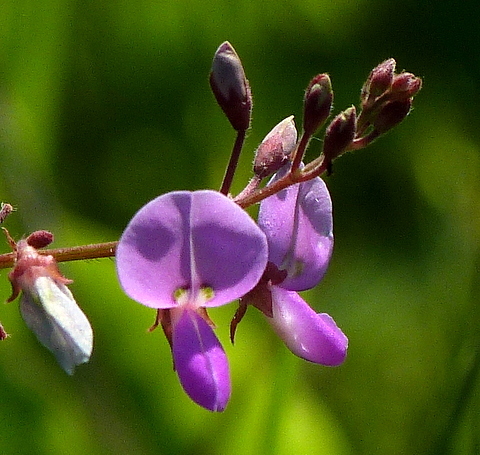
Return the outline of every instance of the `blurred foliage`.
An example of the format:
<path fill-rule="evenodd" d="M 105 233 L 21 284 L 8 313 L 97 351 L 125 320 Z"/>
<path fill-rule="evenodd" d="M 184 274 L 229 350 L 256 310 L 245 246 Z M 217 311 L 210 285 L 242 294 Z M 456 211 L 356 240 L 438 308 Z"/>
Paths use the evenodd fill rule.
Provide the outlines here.
<path fill-rule="evenodd" d="M 145 333 L 155 316 L 151 310 L 130 301 L 118 288 L 112 259 L 64 264 L 61 270 L 75 281 L 71 288 L 92 323 L 96 334 L 93 359 L 68 378 L 22 323 L 16 302 L 2 307 L 1 319 L 11 336 L 0 344 L 0 444 L 4 454 L 286 454 L 480 454 L 479 391 L 480 145 L 478 118 L 480 68 L 475 1 L 290 0 L 148 1 L 3 0 L 0 21 L 0 199 L 19 208 L 5 224 L 16 239 L 37 229 L 48 229 L 55 233 L 57 247 L 117 239 L 134 211 L 154 196 L 175 189 L 219 188 L 234 136 L 209 90 L 207 77 L 214 51 L 224 39 L 232 42 L 242 59 L 255 96 L 253 125 L 233 190 L 239 191 L 250 176 L 251 151 L 277 122 L 293 113 L 300 122 L 302 91 L 313 74 L 329 71 L 335 91 L 335 113 L 358 101 L 359 90 L 370 69 L 385 58 L 394 57 L 400 66 L 424 78 L 424 87 L 408 120 L 367 150 L 348 155 L 335 163 L 334 174 L 326 179 L 335 205 L 336 247 L 330 269 L 321 286 L 305 295 L 313 306 L 332 315 L 350 338 L 349 358 L 342 367 L 331 369 L 309 364 L 291 356 L 255 310 L 250 310 L 239 328 L 234 348 L 228 344 L 228 326 L 235 304 L 211 312 L 232 364 L 233 397 L 224 414 L 212 414 L 189 402 L 172 371 L 170 352 L 161 332 Z M 3 269 L 0 292 L 5 300 L 11 291 Z M 321 145 L 314 142 L 308 155 L 312 158 Z"/>

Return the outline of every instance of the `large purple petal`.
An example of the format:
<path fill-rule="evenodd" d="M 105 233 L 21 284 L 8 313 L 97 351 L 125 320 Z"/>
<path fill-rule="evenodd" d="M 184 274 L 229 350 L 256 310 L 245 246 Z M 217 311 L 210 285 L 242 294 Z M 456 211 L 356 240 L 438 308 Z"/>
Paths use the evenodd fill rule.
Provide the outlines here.
<path fill-rule="evenodd" d="M 317 285 L 325 273 L 333 250 L 333 229 L 332 204 L 328 190 L 323 180 L 317 177 L 309 181 L 291 186 L 274 195 L 267 198 L 261 202 L 258 220 L 258 224 L 266 234 L 269 247 L 269 260 L 282 269 L 286 269 L 288 273 L 287 279 L 280 285 L 286 289 L 298 291 L 309 289 Z M 275 175 L 274 180 L 279 178 L 287 172 L 290 164 Z"/>
<path fill-rule="evenodd" d="M 268 249 L 265 235 L 250 216 L 230 199 L 217 192 L 205 190 L 193 193 L 191 242 L 192 242 L 194 266 L 199 284 L 213 288 L 214 296 L 204 306 L 218 306 L 240 298 L 254 287 L 260 279 L 265 269 L 268 257 Z"/>
<path fill-rule="evenodd" d="M 215 191 L 204 190 L 195 192 L 182 191 L 165 194 L 153 200 L 140 209 L 127 226 L 120 240 L 116 255 L 118 278 L 125 292 L 132 298 L 145 305 L 156 308 L 171 308 L 177 305 L 173 294 L 180 289 L 190 290 L 192 299 L 196 301 L 200 287 L 210 287 L 213 291 L 213 298 L 208 302 L 197 300 L 200 306 L 213 306 L 225 304 L 240 297 L 251 289 L 257 283 L 263 272 L 267 261 L 267 246 L 265 236 L 248 214 L 227 197 Z"/>
<path fill-rule="evenodd" d="M 190 275 L 189 258 L 189 246 L 185 241 L 185 236 L 189 231 L 189 218 L 184 215 L 190 212 L 191 200 L 191 193 L 185 191 L 165 194 L 153 200 L 140 209 L 130 222 L 121 237 L 116 251 L 116 262 L 118 277 L 125 292 L 132 298 L 148 306 L 156 308 L 167 308 L 175 306 L 174 293 L 179 287 L 186 286 L 189 282 Z"/>
<path fill-rule="evenodd" d="M 224 410 L 229 400 L 231 389 L 228 362 L 226 355 L 219 341 L 214 334 L 212 329 L 195 311 L 188 309 L 172 310 L 181 313 L 173 323 L 173 331 L 172 350 L 175 367 L 181 383 L 185 391 L 194 402 L 207 409 L 220 412 Z"/>
<path fill-rule="evenodd" d="M 272 286 L 272 304 L 273 318 L 267 318 L 276 332 L 294 354 L 306 360 L 328 366 L 335 366 L 340 364 L 344 361 L 347 352 L 348 340 L 329 315 L 324 313 L 318 314 L 295 292 L 286 290 L 276 286 Z"/>

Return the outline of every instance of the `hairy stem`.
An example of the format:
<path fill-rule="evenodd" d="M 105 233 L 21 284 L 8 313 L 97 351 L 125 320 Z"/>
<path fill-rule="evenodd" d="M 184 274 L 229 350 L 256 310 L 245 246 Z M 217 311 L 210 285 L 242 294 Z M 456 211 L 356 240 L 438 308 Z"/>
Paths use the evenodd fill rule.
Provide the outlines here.
<path fill-rule="evenodd" d="M 257 203 L 270 196 L 277 193 L 291 185 L 310 180 L 322 174 L 327 168 L 326 163 L 321 156 L 318 162 L 316 161 L 314 166 L 311 166 L 313 162 L 308 165 L 303 169 L 287 173 L 285 176 L 265 187 L 259 189 L 244 197 L 237 197 L 233 199 L 240 207 L 245 208 Z"/>
<path fill-rule="evenodd" d="M 295 172 L 300 166 L 300 164 L 303 158 L 311 137 L 311 135 L 306 134 L 305 131 L 304 131 L 296 149 L 292 165 L 292 172 Z"/>
<path fill-rule="evenodd" d="M 38 250 L 39 254 L 53 256 L 57 262 L 62 262 L 79 260 L 94 259 L 114 256 L 118 242 L 116 241 L 104 243 L 54 249 Z M 16 254 L 13 252 L 0 255 L 0 269 L 12 267 L 14 264 Z"/>

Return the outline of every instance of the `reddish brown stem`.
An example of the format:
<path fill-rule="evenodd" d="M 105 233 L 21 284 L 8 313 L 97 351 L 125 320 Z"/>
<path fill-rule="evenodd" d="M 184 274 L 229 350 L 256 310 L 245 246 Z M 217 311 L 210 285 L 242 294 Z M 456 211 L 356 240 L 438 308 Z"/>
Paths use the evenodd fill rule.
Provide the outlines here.
<path fill-rule="evenodd" d="M 247 196 L 240 198 L 234 198 L 234 200 L 240 207 L 245 208 L 257 203 L 270 196 L 277 193 L 291 185 L 310 180 L 322 174 L 327 168 L 322 156 L 318 162 L 316 161 L 308 164 L 304 169 L 294 172 L 290 172 L 280 179 L 265 187 L 261 188 Z"/>
<path fill-rule="evenodd" d="M 295 172 L 299 167 L 309 143 L 311 136 L 303 132 L 302 136 L 299 142 L 296 150 L 292 165 L 292 172 Z"/>
<path fill-rule="evenodd" d="M 65 248 L 38 250 L 38 252 L 43 255 L 50 255 L 54 257 L 57 262 L 73 261 L 78 260 L 94 259 L 114 256 L 118 242 L 116 241 L 103 243 L 86 245 L 67 248 Z M 0 255 L 0 269 L 12 267 L 14 265 L 15 253 L 12 252 Z"/>
<path fill-rule="evenodd" d="M 220 190 L 222 194 L 226 195 L 229 193 L 235 172 L 237 167 L 240 154 L 245 140 L 246 134 L 246 130 L 241 130 L 237 132 L 236 140 L 233 147 L 232 152 L 230 159 Z"/>

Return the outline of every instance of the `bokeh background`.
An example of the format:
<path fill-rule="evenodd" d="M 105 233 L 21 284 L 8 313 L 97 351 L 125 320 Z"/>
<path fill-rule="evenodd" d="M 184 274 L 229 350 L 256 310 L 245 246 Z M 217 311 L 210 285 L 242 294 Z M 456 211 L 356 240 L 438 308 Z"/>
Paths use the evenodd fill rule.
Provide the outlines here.
<path fill-rule="evenodd" d="M 296 359 L 273 334 L 258 312 L 251 309 L 238 329 L 235 347 L 228 343 L 228 324 L 236 304 L 211 311 L 231 362 L 233 397 L 224 414 L 212 414 L 193 404 L 183 392 L 172 369 L 170 353 L 161 331 L 146 333 L 154 318 L 152 311 L 129 300 L 118 287 L 112 259 L 63 264 L 62 271 L 75 281 L 71 289 L 93 325 L 96 337 L 93 359 L 69 378 L 23 324 L 16 302 L 1 307 L 0 319 L 11 336 L 0 344 L 0 445 L 2 453 L 31 455 L 74 454 L 232 454 L 325 455 L 480 454 L 479 392 L 480 288 L 480 174 L 478 9 L 475 1 L 371 0 L 180 0 L 176 1 L 2 0 L 0 19 L 0 199 L 19 209 L 4 224 L 16 239 L 38 229 L 49 229 L 56 235 L 56 248 L 117 239 L 133 213 L 151 198 L 174 189 L 219 188 L 234 136 L 210 92 L 207 78 L 213 54 L 221 41 L 230 40 L 242 58 L 254 95 L 253 125 L 233 188 L 237 193 L 249 178 L 253 150 L 274 124 L 293 113 L 300 123 L 303 89 L 314 74 L 330 72 L 335 92 L 335 113 L 358 101 L 360 87 L 373 66 L 391 56 L 397 60 L 399 70 L 406 69 L 424 78 L 424 87 L 408 120 L 368 149 L 339 159 L 327 181 L 334 202 L 336 247 L 325 281 L 304 296 L 317 310 L 331 314 L 350 338 L 349 357 L 343 366 L 331 369 Z M 1 270 L 0 297 L 9 297 L 8 270 Z M 322 142 L 313 141 L 308 157 L 317 155 Z M 5 241 L 0 252 L 10 251 Z"/>

